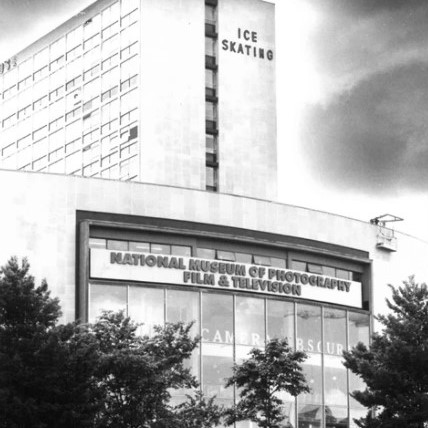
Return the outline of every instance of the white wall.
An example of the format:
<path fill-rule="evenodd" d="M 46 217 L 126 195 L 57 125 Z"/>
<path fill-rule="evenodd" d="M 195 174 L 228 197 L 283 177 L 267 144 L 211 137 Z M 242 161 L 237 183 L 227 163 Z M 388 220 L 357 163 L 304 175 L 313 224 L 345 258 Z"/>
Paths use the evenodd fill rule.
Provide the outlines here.
<path fill-rule="evenodd" d="M 274 5 L 257 0 L 218 0 L 218 57 L 219 137 L 220 163 L 219 168 L 221 192 L 230 193 L 272 200 L 276 200 L 277 168 L 276 137 L 275 61 L 275 48 Z M 256 42 L 238 38 L 238 29 L 250 31 L 256 33 Z M 238 49 L 239 42 L 244 45 L 244 53 L 231 52 L 230 42 L 236 42 L 234 48 Z M 253 48 L 265 50 L 265 59 L 254 56 Z M 273 50 L 273 60 L 266 59 L 266 50 Z M 251 46 L 248 56 L 245 45 Z"/>
<path fill-rule="evenodd" d="M 399 285 L 401 280 L 414 273 L 419 281 L 428 281 L 428 243 L 409 236 L 398 234 L 398 252 L 391 253 L 376 249 L 377 228 L 367 223 L 327 213 L 281 204 L 240 197 L 174 187 L 50 174 L 0 170 L 0 190 L 2 197 L 0 216 L 0 265 L 4 264 L 11 255 L 28 256 L 32 266 L 32 272 L 39 282 L 45 276 L 54 296 L 60 297 L 66 321 L 74 319 L 75 301 L 76 210 L 82 210 L 173 219 L 228 226 L 310 239 L 349 247 L 369 252 L 373 261 L 374 309 L 375 314 L 385 310 L 384 298 L 388 293 L 386 283 Z"/>
<path fill-rule="evenodd" d="M 205 189 L 205 116 L 204 25 L 205 19 L 204 2 L 199 0 L 143 0 L 141 4 L 141 156 L 141 181 L 155 183 L 182 186 L 199 189 Z"/>

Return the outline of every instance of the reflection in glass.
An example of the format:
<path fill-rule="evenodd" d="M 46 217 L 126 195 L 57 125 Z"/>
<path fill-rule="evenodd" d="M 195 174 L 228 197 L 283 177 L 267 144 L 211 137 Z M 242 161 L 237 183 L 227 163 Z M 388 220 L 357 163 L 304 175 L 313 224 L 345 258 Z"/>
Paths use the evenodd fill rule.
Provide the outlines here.
<path fill-rule="evenodd" d="M 321 307 L 310 305 L 297 304 L 297 331 L 296 346 L 298 350 L 303 350 L 311 352 L 322 352 L 321 343 Z"/>
<path fill-rule="evenodd" d="M 352 276 L 352 273 L 349 271 L 341 269 L 336 269 L 336 277 L 339 278 L 347 280 L 351 280 Z"/>
<path fill-rule="evenodd" d="M 352 393 L 355 391 L 361 391 L 365 390 L 366 385 L 365 384 L 361 378 L 349 370 L 349 392 Z M 363 406 L 356 400 L 350 395 L 349 398 L 350 407 L 355 408 L 363 408 Z"/>
<path fill-rule="evenodd" d="M 307 264 L 308 263 L 295 260 L 292 260 L 291 265 L 291 269 L 303 272 L 306 272 L 307 270 Z"/>
<path fill-rule="evenodd" d="M 277 300 L 267 300 L 267 336 L 268 340 L 274 338 L 287 338 L 290 346 L 294 347 L 294 304 L 290 302 L 286 302 Z"/>
<path fill-rule="evenodd" d="M 223 348 L 221 352 L 229 354 L 224 356 L 202 355 L 203 393 L 210 397 L 215 395 L 221 399 L 233 399 L 233 387 L 225 388 L 225 379 L 232 375 L 233 355 L 233 346 L 228 346 L 214 345 L 213 347 Z M 202 345 L 203 353 L 205 353 L 205 344 Z"/>
<path fill-rule="evenodd" d="M 150 252 L 150 243 L 146 242 L 129 242 L 129 249 L 130 251 L 139 252 L 146 252 L 146 253 Z"/>
<path fill-rule="evenodd" d="M 126 301 L 127 287 L 125 286 L 100 284 L 90 284 L 89 295 L 89 322 L 95 322 L 97 318 L 101 315 L 102 311 L 112 311 L 116 312 L 121 310 L 126 311 Z"/>
<path fill-rule="evenodd" d="M 199 293 L 197 292 L 176 290 L 167 290 L 167 310 L 166 315 L 167 322 L 183 322 L 187 323 L 194 322 L 192 329 L 193 336 L 199 335 Z"/>
<path fill-rule="evenodd" d="M 101 248 L 105 249 L 106 247 L 106 241 L 105 239 L 95 238 L 89 238 L 89 248 Z"/>
<path fill-rule="evenodd" d="M 236 262 L 243 263 L 251 264 L 252 262 L 252 256 L 251 254 L 243 253 L 235 253 L 236 261 Z"/>
<path fill-rule="evenodd" d="M 231 261 L 235 261 L 236 257 L 235 258 L 235 253 L 230 251 L 225 251 L 217 250 L 217 259 L 220 260 Z"/>
<path fill-rule="evenodd" d="M 233 297 L 230 295 L 225 295 L 214 293 L 202 293 L 202 341 L 220 343 L 233 344 Z"/>
<path fill-rule="evenodd" d="M 327 266 L 323 266 L 322 269 L 323 275 L 331 277 L 336 277 L 336 269 L 332 267 Z"/>
<path fill-rule="evenodd" d="M 338 405 L 347 406 L 348 401 L 347 376 L 346 368 L 342 364 L 343 358 L 325 355 L 324 358 L 324 386 L 325 392 L 324 399 L 326 405 Z"/>
<path fill-rule="evenodd" d="M 188 257 L 192 256 L 191 255 L 191 247 L 189 246 L 176 245 L 172 245 L 171 248 L 171 254 L 176 255 Z"/>
<path fill-rule="evenodd" d="M 236 313 L 235 311 L 236 326 L 235 332 L 236 338 L 236 344 L 243 345 L 249 345 L 253 347 L 257 347 L 264 346 L 265 334 L 264 299 L 236 296 Z"/>
<path fill-rule="evenodd" d="M 354 419 L 359 419 L 367 416 L 368 410 L 366 409 L 352 409 L 351 407 L 350 412 L 350 423 L 349 427 L 352 428 L 358 428 L 357 424 L 354 421 Z"/>
<path fill-rule="evenodd" d="M 215 250 L 213 249 L 197 248 L 197 256 L 201 258 L 208 259 L 215 259 Z"/>
<path fill-rule="evenodd" d="M 246 421 L 240 421 L 235 424 L 235 427 L 238 428 L 257 428 L 260 426 L 253 422 L 248 420 Z"/>
<path fill-rule="evenodd" d="M 298 405 L 298 428 L 317 428 L 321 427 L 322 419 L 322 405 L 311 405 L 305 404 L 307 405 Z"/>
<path fill-rule="evenodd" d="M 186 322 L 184 323 L 194 322 L 191 332 L 192 338 L 199 334 L 199 293 L 197 292 L 176 290 L 167 290 L 167 303 L 166 318 L 167 322 Z M 191 369 L 191 373 L 200 381 L 200 370 L 199 347 L 193 351 L 193 352 L 191 357 L 183 363 L 185 367 Z M 172 390 L 171 393 L 175 395 L 183 395 L 188 394 L 192 391 L 184 389 Z"/>
<path fill-rule="evenodd" d="M 127 251 L 128 249 L 128 241 L 111 240 L 107 240 L 107 249 L 121 251 Z"/>
<path fill-rule="evenodd" d="M 285 259 L 271 257 L 271 263 L 273 267 L 277 267 L 279 268 L 286 269 L 286 263 Z"/>
<path fill-rule="evenodd" d="M 363 342 L 367 346 L 369 343 L 369 315 L 359 313 L 355 312 L 349 312 L 349 348 L 353 347 L 359 342 Z"/>
<path fill-rule="evenodd" d="M 165 254 L 167 255 L 171 253 L 171 247 L 170 245 L 160 244 L 156 244 L 152 243 L 151 246 L 151 253 L 156 254 Z"/>
<path fill-rule="evenodd" d="M 303 371 L 308 385 L 311 391 L 308 393 L 299 395 L 298 400 L 299 404 L 309 403 L 314 404 L 322 404 L 322 380 L 321 359 L 321 355 L 317 354 L 308 354 L 308 357 L 302 365 Z"/>
<path fill-rule="evenodd" d="M 326 428 L 348 428 L 348 415 L 346 407 L 339 407 L 325 406 L 325 416 Z"/>
<path fill-rule="evenodd" d="M 294 426 L 295 416 L 295 410 L 296 398 L 287 392 L 283 391 L 275 393 L 275 396 L 282 400 L 283 404 L 281 407 L 281 410 L 284 417 L 283 424 L 287 427 Z"/>
<path fill-rule="evenodd" d="M 324 352 L 328 354 L 342 356 L 342 352 L 346 349 L 346 313 L 344 310 L 340 310 L 328 308 L 324 308 Z"/>
<path fill-rule="evenodd" d="M 139 323 L 143 323 L 136 332 L 141 335 L 147 335 L 151 336 L 155 333 L 154 326 L 159 325 L 164 326 L 164 290 L 157 288 L 148 288 L 136 286 L 129 286 L 129 294 L 128 313 L 132 320 Z"/>

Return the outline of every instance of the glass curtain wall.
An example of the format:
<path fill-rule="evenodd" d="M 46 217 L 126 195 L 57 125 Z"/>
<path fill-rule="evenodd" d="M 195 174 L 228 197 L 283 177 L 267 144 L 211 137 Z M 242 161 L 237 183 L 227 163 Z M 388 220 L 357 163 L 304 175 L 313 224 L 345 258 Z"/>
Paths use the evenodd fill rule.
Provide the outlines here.
<path fill-rule="evenodd" d="M 360 342 L 369 343 L 369 315 L 365 313 L 325 307 L 316 304 L 296 303 L 288 301 L 230 293 L 218 293 L 202 290 L 170 288 L 162 286 L 128 285 L 94 283 L 89 285 L 89 320 L 93 322 L 102 310 L 123 310 L 136 321 L 143 324 L 138 333 L 150 335 L 154 333 L 154 326 L 176 321 L 193 322 L 192 332 L 202 337 L 201 344 L 187 363 L 201 383 L 203 392 L 209 396 L 216 395 L 219 404 L 231 405 L 238 395 L 234 388 L 225 388 L 224 379 L 231 375 L 233 363 L 242 361 L 253 347 L 263 347 L 266 340 L 277 337 L 287 339 L 293 348 L 306 351 L 308 355 L 303 367 L 311 392 L 296 398 L 283 393 L 284 407 L 284 425 L 288 427 L 311 428 L 319 427 L 334 428 L 354 427 L 352 420 L 365 414 L 365 410 L 349 396 L 349 392 L 364 387 L 359 379 L 347 372 L 342 363 L 341 352 Z M 175 401 L 181 401 L 186 391 L 173 391 Z M 249 422 L 238 424 L 242 428 L 253 427 Z"/>

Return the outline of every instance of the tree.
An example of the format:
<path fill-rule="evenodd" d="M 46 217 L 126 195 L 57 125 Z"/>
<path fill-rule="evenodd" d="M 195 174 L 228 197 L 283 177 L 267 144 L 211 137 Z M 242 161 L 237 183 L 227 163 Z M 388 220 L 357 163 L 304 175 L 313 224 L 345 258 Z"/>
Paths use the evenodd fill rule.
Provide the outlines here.
<path fill-rule="evenodd" d="M 182 428 L 209 427 L 218 422 L 222 410 L 200 393 L 178 406 L 171 406 L 170 401 L 172 388 L 197 388 L 196 379 L 183 364 L 198 344 L 200 338 L 190 338 L 191 325 L 180 323 L 155 328 L 156 334 L 152 337 L 136 335 L 137 325 L 121 313 L 104 313 L 95 324 L 70 323 L 65 325 L 56 325 L 61 312 L 58 299 L 51 298 L 45 280 L 38 288 L 29 272 L 29 264 L 25 259 L 19 264 L 17 258 L 12 258 L 0 271 L 0 428 L 99 428 L 118 427 L 141 428 Z"/>
<path fill-rule="evenodd" d="M 35 286 L 34 278 L 29 273 L 29 264 L 25 258 L 19 265 L 17 258 L 13 257 L 0 271 L 0 427 L 39 428 L 60 427 L 89 427 L 97 410 L 96 390 L 93 376 L 94 372 L 95 343 L 90 335 L 85 335 L 77 324 L 56 327 L 56 323 L 61 313 L 58 299 L 51 298 L 45 280 L 39 287 Z"/>
<path fill-rule="evenodd" d="M 194 395 L 187 394 L 186 396 L 187 400 L 180 404 L 170 409 L 170 413 L 164 418 L 152 426 L 152 428 L 210 428 L 220 425 L 221 422 L 224 415 L 224 407 L 215 404 L 215 397 L 208 398 L 199 390 L 197 390 Z"/>
<path fill-rule="evenodd" d="M 105 312 L 92 328 L 100 347 L 100 357 L 97 377 L 104 394 L 104 406 L 97 418 L 96 426 L 101 428 L 124 426 L 131 428 L 155 427 L 160 428 L 175 428 L 210 427 L 220 413 L 220 409 L 200 394 L 196 394 L 195 398 L 188 396 L 188 401 L 176 407 L 170 406 L 171 389 L 184 388 L 194 388 L 198 386 L 195 378 L 184 365 L 185 359 L 189 358 L 199 342 L 199 338 L 190 338 L 190 331 L 192 324 L 177 323 L 155 328 L 155 334 L 152 338 L 147 336 L 141 337 L 136 335 L 138 324 L 134 323 L 122 313 Z M 192 425 L 192 420 L 197 420 L 205 417 L 209 423 Z"/>
<path fill-rule="evenodd" d="M 233 376 L 227 379 L 226 387 L 234 385 L 241 389 L 239 393 L 240 399 L 237 405 L 228 412 L 227 423 L 228 425 L 241 420 L 250 420 L 257 423 L 260 427 L 271 428 L 278 428 L 283 420 L 281 409 L 283 401 L 278 397 L 278 393 L 285 391 L 294 396 L 304 392 L 309 392 L 300 364 L 306 359 L 306 353 L 298 351 L 292 351 L 286 339 L 273 339 L 268 342 L 264 350 L 255 348 L 250 351 L 250 357 L 239 365 L 235 365 L 233 369 Z"/>
<path fill-rule="evenodd" d="M 390 286 L 392 293 L 392 301 L 386 300 L 391 313 L 387 315 L 379 315 L 377 318 L 384 327 L 383 332 L 373 334 L 371 344 L 368 349 L 364 344 L 360 343 L 350 351 L 344 352 L 345 366 L 362 379 L 366 385 L 365 391 L 354 391 L 352 396 L 363 405 L 369 409 L 374 409 L 374 414 L 369 410 L 367 416 L 356 421 L 358 427 L 373 428 L 423 428 L 428 421 L 428 292 L 426 284 L 418 285 L 411 276 L 408 281 L 403 281 L 403 286 L 396 288 Z"/>

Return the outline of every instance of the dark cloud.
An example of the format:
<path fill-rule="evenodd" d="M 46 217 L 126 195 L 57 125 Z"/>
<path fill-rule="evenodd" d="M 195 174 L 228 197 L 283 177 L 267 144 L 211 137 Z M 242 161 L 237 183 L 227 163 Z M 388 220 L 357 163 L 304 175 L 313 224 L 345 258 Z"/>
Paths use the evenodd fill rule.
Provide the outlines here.
<path fill-rule="evenodd" d="M 361 81 L 372 76 L 411 63 L 428 62 L 428 1 L 409 0 L 405 2 L 392 1 L 360 0 L 345 1 L 329 0 L 306 0 L 313 8 L 317 9 L 317 21 L 307 45 L 316 71 L 318 75 L 323 94 L 321 102 L 329 102 L 332 97 L 352 88 Z M 372 11 L 362 14 L 365 5 L 373 5 Z"/>
<path fill-rule="evenodd" d="M 325 184 L 343 190 L 357 190 L 375 194 L 385 193 L 404 188 L 420 190 L 426 190 L 428 181 L 428 88 L 427 82 L 428 68 L 424 63 L 402 67 L 383 73 L 365 81 L 348 93 L 344 94 L 327 107 L 315 106 L 309 107 L 306 113 L 302 135 L 302 148 L 308 160 L 308 166 L 314 176 L 318 176 Z"/>
<path fill-rule="evenodd" d="M 359 15 L 373 14 L 379 12 L 391 12 L 404 9 L 412 11 L 416 8 L 426 3 L 426 0 L 338 0 L 305 0 L 313 6 L 321 10 L 327 11 L 331 14 L 337 14 L 352 15 L 356 17 Z"/>
<path fill-rule="evenodd" d="M 94 1 L 90 0 L 0 0 L 0 61 L 18 52 L 38 38 L 42 36 L 55 28 L 67 19 L 79 12 Z"/>

